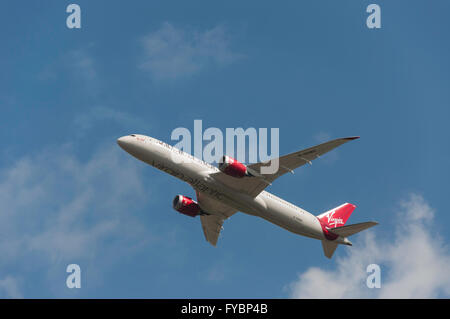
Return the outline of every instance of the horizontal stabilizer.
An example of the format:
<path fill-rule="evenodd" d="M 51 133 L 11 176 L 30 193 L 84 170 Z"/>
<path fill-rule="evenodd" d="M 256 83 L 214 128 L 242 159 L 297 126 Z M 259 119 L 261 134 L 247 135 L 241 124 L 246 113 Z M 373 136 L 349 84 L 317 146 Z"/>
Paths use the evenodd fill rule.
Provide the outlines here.
<path fill-rule="evenodd" d="M 347 237 L 355 234 L 371 227 L 378 225 L 378 223 L 373 221 L 369 221 L 371 222 L 366 222 L 355 224 L 338 227 L 330 229 L 328 230 L 331 232 L 342 237 Z"/>

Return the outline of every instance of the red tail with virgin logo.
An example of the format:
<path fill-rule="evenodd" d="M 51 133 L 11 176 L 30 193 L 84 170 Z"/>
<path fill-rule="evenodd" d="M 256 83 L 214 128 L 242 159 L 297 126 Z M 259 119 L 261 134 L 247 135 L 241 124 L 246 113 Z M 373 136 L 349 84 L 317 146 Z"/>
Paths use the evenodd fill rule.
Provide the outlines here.
<path fill-rule="evenodd" d="M 334 240 L 340 237 L 336 234 L 332 233 L 332 229 L 338 227 L 344 226 L 346 222 L 356 207 L 355 205 L 348 203 L 339 206 L 322 214 L 317 216 L 318 219 L 321 225 L 322 230 L 326 239 L 330 240 Z"/>
<path fill-rule="evenodd" d="M 348 203 L 339 206 L 318 216 L 317 217 L 322 225 L 328 228 L 333 228 L 337 227 L 344 226 L 350 216 L 356 207 L 355 205 Z"/>
<path fill-rule="evenodd" d="M 331 258 L 338 244 L 352 245 L 347 237 L 379 224 L 375 222 L 366 222 L 344 226 L 352 213 L 356 207 L 354 204 L 346 203 L 335 208 L 317 216 L 316 216 L 321 226 L 324 236 L 322 243 L 324 253 L 327 258 Z M 341 240 L 337 240 L 340 236 Z"/>

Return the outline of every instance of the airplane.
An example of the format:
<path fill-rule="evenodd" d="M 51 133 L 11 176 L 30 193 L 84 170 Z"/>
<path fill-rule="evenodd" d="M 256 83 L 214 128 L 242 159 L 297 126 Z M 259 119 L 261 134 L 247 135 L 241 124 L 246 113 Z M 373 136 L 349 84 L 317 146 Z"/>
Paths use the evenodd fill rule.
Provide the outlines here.
<path fill-rule="evenodd" d="M 224 221 L 239 211 L 251 215 L 260 217 L 293 233 L 315 239 L 321 240 L 324 254 L 328 258 L 332 257 L 338 245 L 353 245 L 347 237 L 379 224 L 373 221 L 349 225 L 345 225 L 356 206 L 350 203 L 346 203 L 316 216 L 303 209 L 280 198 L 264 190 L 269 185 L 276 179 L 288 172 L 293 173 L 293 170 L 317 158 L 339 146 L 358 137 L 349 137 L 336 139 L 299 151 L 278 158 L 279 162 L 278 170 L 272 174 L 258 174 L 262 166 L 268 166 L 267 162 L 254 163 L 247 166 L 231 157 L 224 155 L 216 167 L 162 141 L 148 136 L 137 134 L 132 134 L 118 138 L 117 143 L 121 148 L 136 158 L 191 185 L 195 191 L 197 201 L 187 196 L 177 195 L 173 200 L 173 207 L 177 212 L 192 217 L 200 216 L 204 236 L 209 243 L 216 246 Z"/>

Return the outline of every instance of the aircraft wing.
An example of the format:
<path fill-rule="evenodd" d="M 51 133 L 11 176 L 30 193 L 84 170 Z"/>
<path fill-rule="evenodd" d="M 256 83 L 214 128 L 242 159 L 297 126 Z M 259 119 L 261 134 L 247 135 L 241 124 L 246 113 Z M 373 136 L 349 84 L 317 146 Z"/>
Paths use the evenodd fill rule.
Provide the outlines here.
<path fill-rule="evenodd" d="M 269 167 L 271 162 L 277 159 L 273 159 L 266 163 L 262 162 L 248 165 L 249 169 L 258 173 L 262 176 L 256 176 L 239 178 L 235 178 L 220 172 L 212 174 L 213 177 L 230 187 L 252 196 L 255 197 L 276 179 L 288 172 L 293 172 L 293 170 L 307 163 L 311 163 L 311 161 L 341 145 L 349 141 L 359 138 L 360 137 L 347 137 L 333 140 L 305 149 L 278 158 L 279 164 L 279 168 L 275 173 L 269 174 L 262 174 L 261 168 L 265 166 Z"/>
<path fill-rule="evenodd" d="M 223 222 L 228 218 L 237 212 L 237 211 L 220 202 L 201 192 L 197 192 L 197 200 L 199 205 L 202 210 L 209 214 L 200 216 L 202 227 L 206 240 L 214 246 L 216 246 L 220 233 L 222 229 Z"/>

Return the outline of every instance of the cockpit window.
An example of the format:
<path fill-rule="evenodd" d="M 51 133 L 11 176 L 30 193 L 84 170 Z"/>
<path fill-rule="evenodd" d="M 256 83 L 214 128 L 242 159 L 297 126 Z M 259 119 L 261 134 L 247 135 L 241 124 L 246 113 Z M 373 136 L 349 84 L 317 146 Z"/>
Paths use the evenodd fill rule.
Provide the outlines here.
<path fill-rule="evenodd" d="M 132 137 L 136 137 L 136 135 L 135 134 L 131 134 Z"/>

